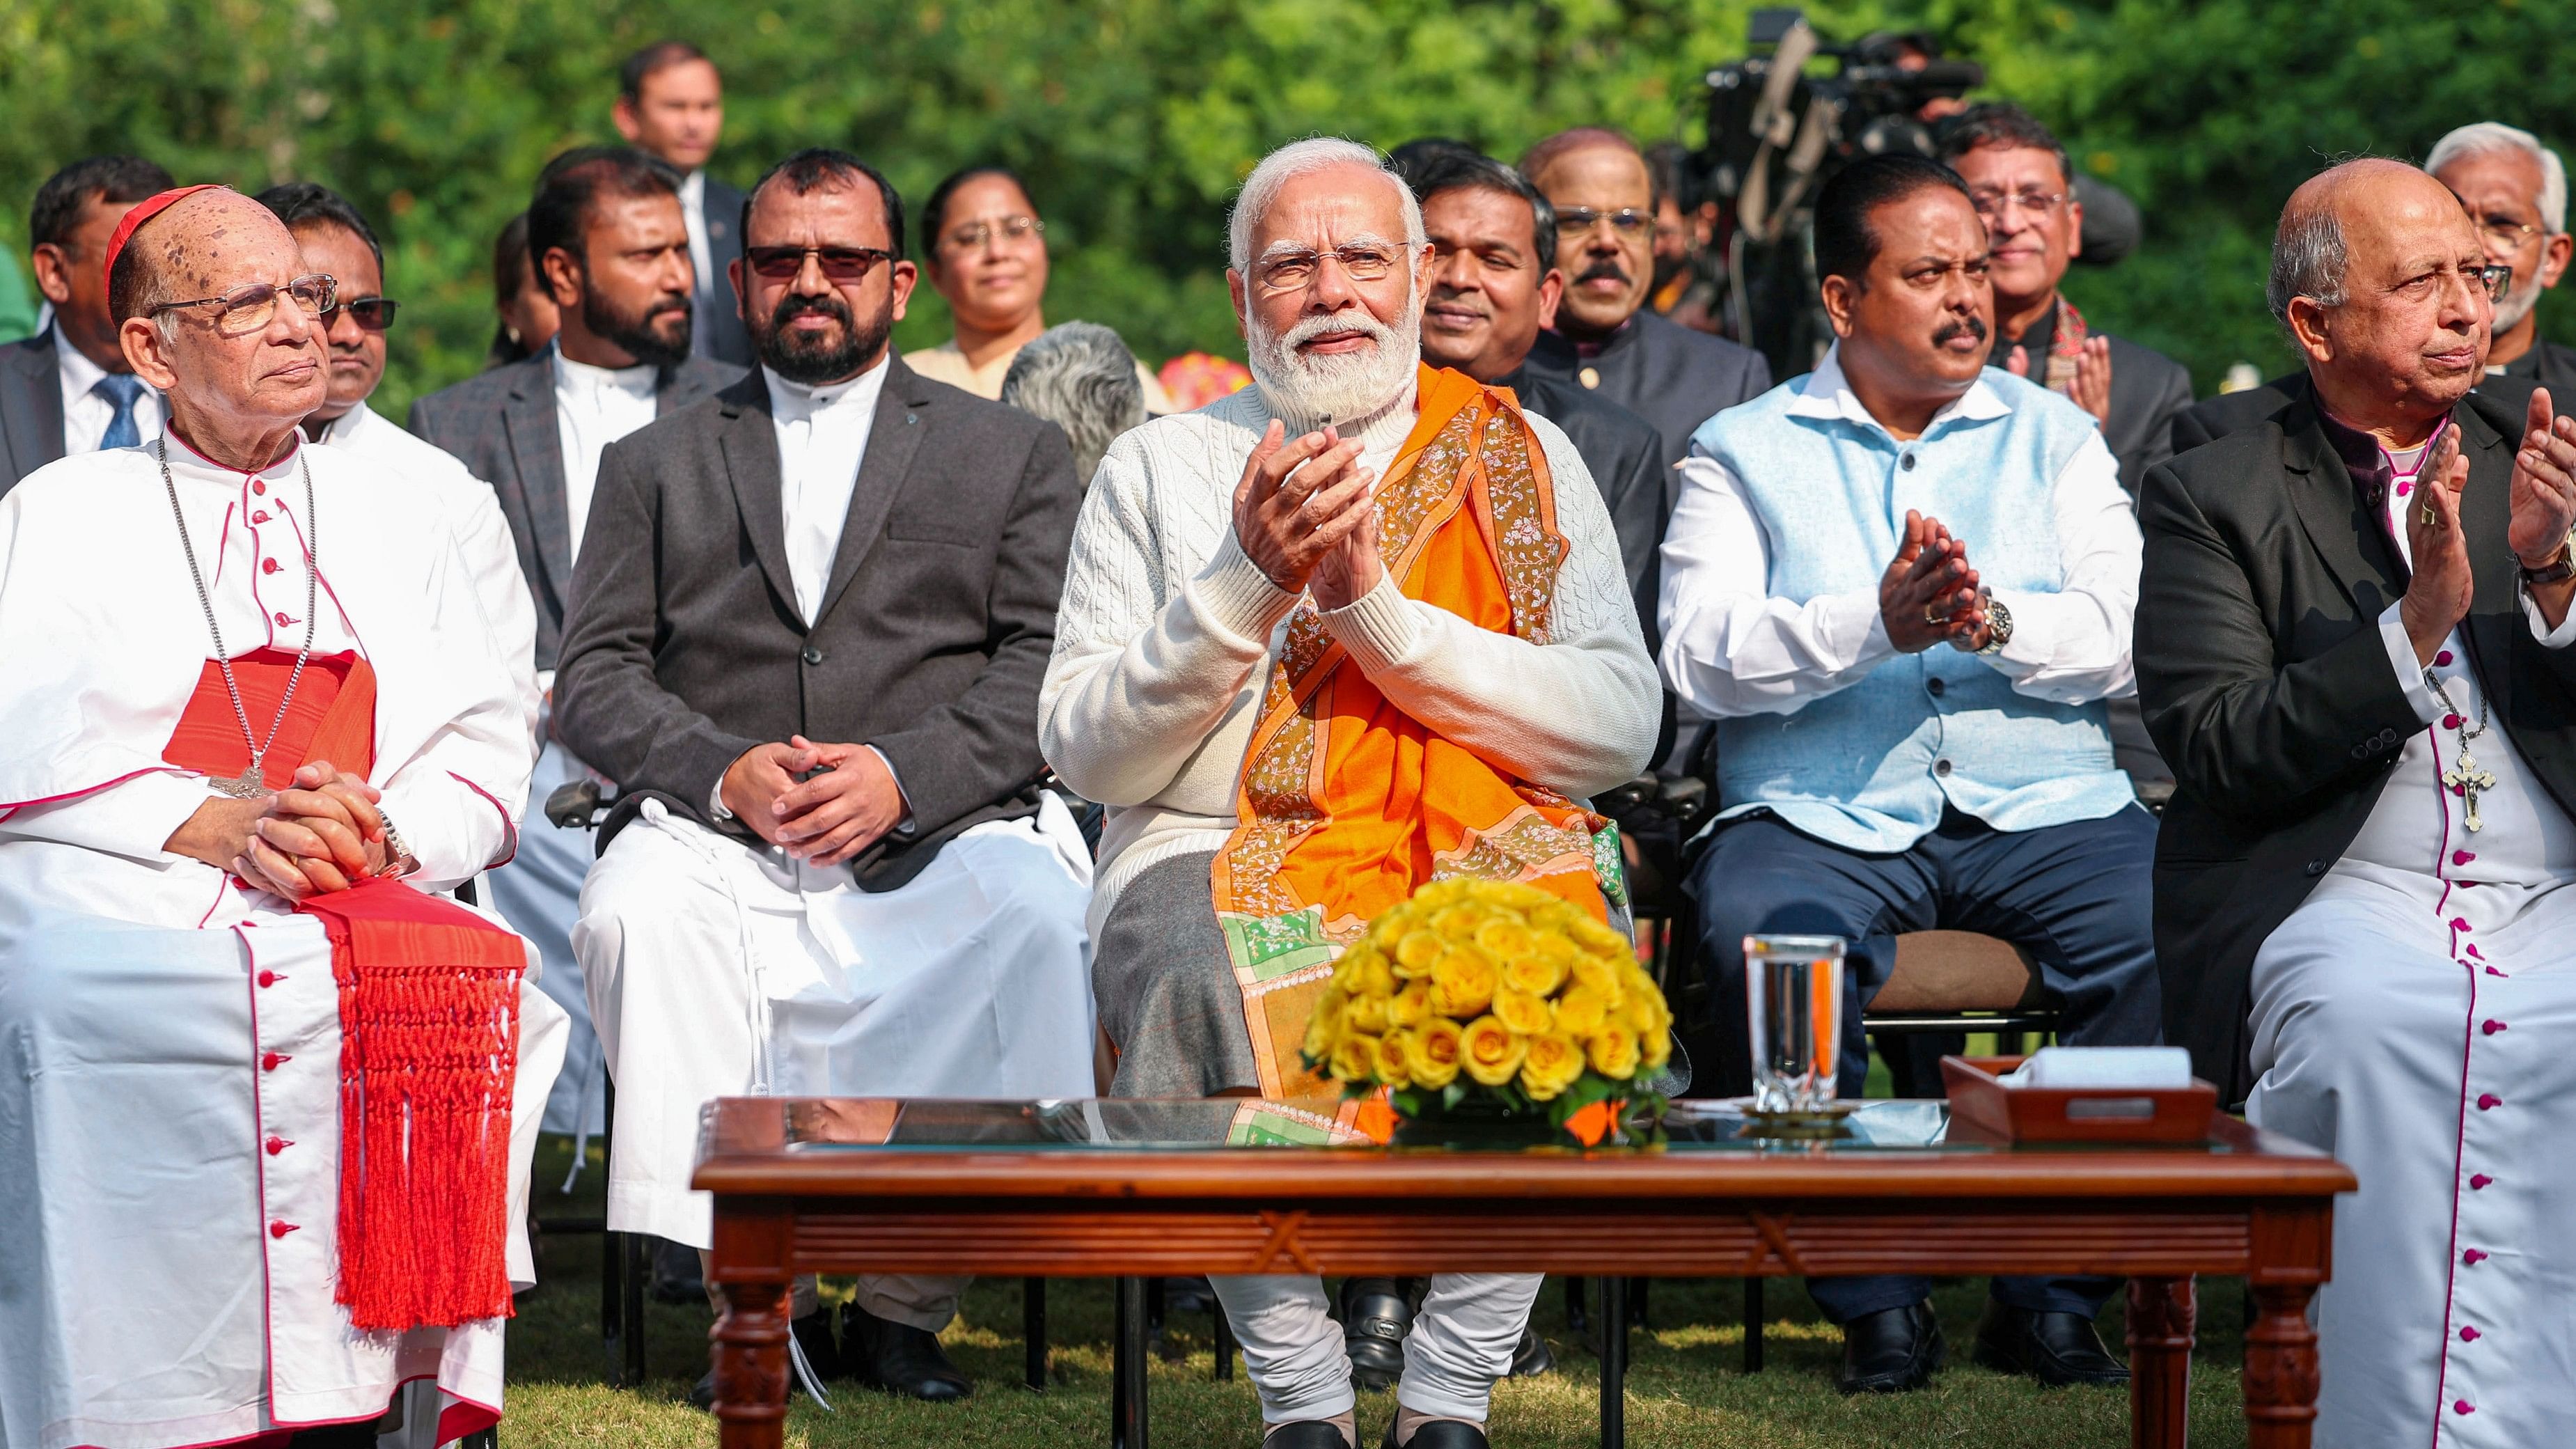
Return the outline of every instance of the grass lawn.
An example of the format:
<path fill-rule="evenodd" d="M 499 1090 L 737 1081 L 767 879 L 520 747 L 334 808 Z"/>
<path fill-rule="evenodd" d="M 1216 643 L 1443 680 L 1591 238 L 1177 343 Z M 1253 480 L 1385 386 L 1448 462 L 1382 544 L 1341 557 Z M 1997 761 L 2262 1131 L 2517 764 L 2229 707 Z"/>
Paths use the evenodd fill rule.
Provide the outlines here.
<path fill-rule="evenodd" d="M 1965 1362 L 1983 1297 L 1982 1281 L 1947 1283 L 1935 1294 L 1953 1359 L 1928 1390 L 1900 1397 L 1843 1398 L 1831 1386 L 1840 1341 L 1794 1282 L 1774 1279 L 1767 1292 L 1766 1371 L 1743 1374 L 1740 1284 L 1698 1280 L 1655 1283 L 1648 1327 L 1633 1333 L 1627 1409 L 1629 1443 L 1639 1449 L 1724 1446 L 1752 1449 L 1875 1449 L 1879 1446 L 1975 1445 L 1975 1449 L 2111 1449 L 2128 1444 L 2125 1390 L 2049 1390 Z M 1019 1280 L 979 1281 L 943 1341 L 978 1389 L 965 1405 L 938 1407 L 897 1401 L 850 1386 L 829 1385 L 836 1414 L 795 1397 L 786 1432 L 790 1448 L 1046 1449 L 1107 1444 L 1112 1307 L 1106 1280 L 1055 1280 L 1048 1294 L 1054 1380 L 1043 1394 L 1024 1389 Z M 714 1420 L 687 1405 L 686 1392 L 707 1367 L 705 1309 L 651 1304 L 647 1324 L 651 1380 L 638 1391 L 611 1390 L 598 1327 L 598 1238 L 575 1235 L 540 1244 L 543 1284 L 523 1300 L 510 1331 L 507 1415 L 499 1431 L 503 1449 L 677 1449 L 716 1443 Z M 1211 1325 L 1201 1316 L 1166 1324 L 1166 1358 L 1152 1365 L 1149 1434 L 1167 1449 L 1253 1449 L 1260 1433 L 1256 1400 L 1238 1365 L 1232 1383 L 1211 1381 Z M 1557 1373 L 1499 1387 L 1490 1431 L 1500 1449 L 1588 1446 L 1598 1442 L 1597 1362 L 1566 1329 L 1561 1288 L 1552 1280 L 1539 1299 L 1538 1324 L 1560 1359 Z M 2202 1280 L 2200 1348 L 2194 1362 L 2191 1440 L 2205 1449 L 2244 1445 L 2239 1390 L 2243 1288 L 2237 1279 Z M 553 1194 L 571 1158 L 568 1140 L 548 1139 L 539 1156 L 539 1212 L 597 1214 L 601 1175 L 594 1164 L 571 1200 Z M 1363 1397 L 1358 1417 L 1366 1449 L 1374 1449 L 1394 1411 L 1391 1393 Z M 2106 1341 L 2122 1342 L 2118 1300 L 2101 1321 Z"/>

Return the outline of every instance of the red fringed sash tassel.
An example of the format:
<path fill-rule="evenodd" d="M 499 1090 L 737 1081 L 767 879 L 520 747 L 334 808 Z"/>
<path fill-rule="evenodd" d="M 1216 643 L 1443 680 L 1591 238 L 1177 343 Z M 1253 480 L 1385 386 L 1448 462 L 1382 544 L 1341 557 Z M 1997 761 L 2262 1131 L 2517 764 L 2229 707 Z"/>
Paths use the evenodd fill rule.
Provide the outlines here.
<path fill-rule="evenodd" d="M 518 991 L 526 960 L 521 938 L 450 902 L 388 880 L 307 899 L 298 910 L 321 921 L 330 939 L 342 1031 L 338 1300 L 359 1329 L 399 1331 L 511 1315 L 506 1266 L 509 1158 L 518 1034 Z M 371 773 L 375 680 L 367 661 L 346 653 L 312 660 L 263 772 L 271 789 L 284 789 L 297 763 L 323 758 L 351 773 Z M 163 757 L 172 764 L 222 777 L 239 773 L 249 755 L 219 671 L 210 661 Z M 294 656 L 265 648 L 233 661 L 246 712 L 258 723 L 275 718 Z"/>

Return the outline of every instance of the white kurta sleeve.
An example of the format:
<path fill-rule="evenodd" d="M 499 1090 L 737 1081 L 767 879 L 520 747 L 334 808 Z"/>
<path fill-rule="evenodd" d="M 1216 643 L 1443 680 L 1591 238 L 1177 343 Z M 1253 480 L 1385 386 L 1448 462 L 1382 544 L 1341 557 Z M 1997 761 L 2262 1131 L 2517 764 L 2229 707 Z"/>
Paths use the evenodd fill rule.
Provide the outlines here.
<path fill-rule="evenodd" d="M 1578 453 L 1555 425 L 1535 415 L 1526 415 L 1547 456 L 1559 529 L 1571 546 L 1558 572 L 1545 644 L 1477 626 L 1448 610 L 1406 596 L 1390 572 L 1365 596 L 1321 616 L 1324 624 L 1389 701 L 1423 724 L 1509 773 L 1573 797 L 1588 797 L 1631 780 L 1650 764 L 1660 716 L 1660 692 L 1643 643 L 1609 515 Z"/>
<path fill-rule="evenodd" d="M 514 538 L 491 487 L 459 469 L 460 482 L 447 510 L 448 521 L 471 577 L 473 591 L 514 683 L 524 696 L 529 731 L 535 732 L 542 696 L 535 669 L 536 616 L 533 599 L 518 559 Z"/>
<path fill-rule="evenodd" d="M 536 754 L 518 675 L 502 657 L 467 568 L 451 537 L 426 551 L 434 558 L 425 604 L 442 669 L 433 705 L 441 722 L 411 759 L 392 764 L 380 760 L 373 779 L 382 793 L 382 806 L 421 865 L 414 882 L 429 890 L 446 889 L 508 859 L 516 847 L 515 803 L 524 798 Z"/>
<path fill-rule="evenodd" d="M 174 771 L 152 770 L 66 800 L 19 807 L 0 818 L 0 838 L 40 839 L 102 851 L 142 862 L 160 864 L 185 859 L 164 849 L 167 839 L 213 796 L 203 779 Z"/>
<path fill-rule="evenodd" d="M 1710 719 L 1795 711 L 1807 703 L 1849 687 L 1893 654 L 1874 588 L 1799 600 L 1768 596 L 1768 541 L 1729 468 L 1695 447 L 1678 467 L 1682 488 L 1665 538 L 1659 611 L 1664 635 L 1659 658 L 1664 679 L 1688 708 Z"/>
<path fill-rule="evenodd" d="M 1167 596 L 1148 503 L 1153 487 L 1222 487 L 1218 479 L 1153 478 L 1132 433 L 1108 452 L 1085 500 L 1074 534 L 1055 647 L 1039 700 L 1042 753 L 1065 784 L 1086 799 L 1117 807 L 1143 803 L 1165 788 L 1227 715 L 1252 672 L 1264 664 L 1273 630 L 1295 607 L 1299 597 L 1275 587 L 1228 533 L 1206 565 Z"/>
<path fill-rule="evenodd" d="M 2117 461 L 2097 433 L 2090 433 L 2052 484 L 2051 497 L 2062 572 L 2058 591 L 1995 590 L 1994 596 L 2010 610 L 2014 624 L 2012 639 L 1986 661 L 2012 680 L 2016 693 L 2065 705 L 2134 693 L 2132 633 L 2144 544 L 2131 500 L 2119 483 Z M 1976 563 L 1972 541 L 1968 561 Z"/>

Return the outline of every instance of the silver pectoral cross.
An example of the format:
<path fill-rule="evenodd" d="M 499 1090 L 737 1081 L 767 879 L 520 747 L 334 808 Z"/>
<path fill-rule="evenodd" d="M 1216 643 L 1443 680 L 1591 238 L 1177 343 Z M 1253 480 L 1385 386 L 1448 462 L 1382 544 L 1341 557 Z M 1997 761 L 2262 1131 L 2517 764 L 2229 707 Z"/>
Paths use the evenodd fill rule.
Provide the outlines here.
<path fill-rule="evenodd" d="M 2479 768 L 2469 752 L 2463 749 L 2454 767 L 2441 776 L 2441 781 L 2464 799 L 2466 829 L 2474 834 L 2482 829 L 2483 823 L 2478 810 L 2478 796 L 2480 791 L 2494 788 L 2497 782 L 2492 773 Z"/>

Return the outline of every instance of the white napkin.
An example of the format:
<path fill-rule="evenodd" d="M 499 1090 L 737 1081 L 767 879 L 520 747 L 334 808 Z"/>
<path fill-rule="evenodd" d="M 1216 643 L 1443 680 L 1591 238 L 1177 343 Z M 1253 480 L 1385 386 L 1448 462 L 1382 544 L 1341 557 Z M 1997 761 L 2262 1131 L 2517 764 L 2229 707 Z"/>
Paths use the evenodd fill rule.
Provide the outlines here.
<path fill-rule="evenodd" d="M 2160 1089 L 2189 1087 L 2193 1081 L 2188 1050 L 2178 1047 L 2077 1047 L 2055 1046 L 2042 1049 L 2001 1080 L 2009 1087 Z"/>

